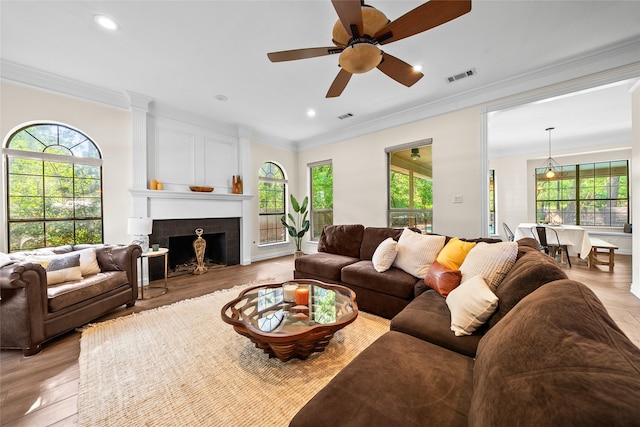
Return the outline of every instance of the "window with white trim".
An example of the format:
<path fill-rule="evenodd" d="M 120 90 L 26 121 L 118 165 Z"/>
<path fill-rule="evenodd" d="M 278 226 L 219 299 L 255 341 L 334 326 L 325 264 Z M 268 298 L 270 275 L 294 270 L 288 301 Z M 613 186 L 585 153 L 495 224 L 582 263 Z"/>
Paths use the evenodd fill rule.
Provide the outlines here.
<path fill-rule="evenodd" d="M 317 241 L 320 237 L 324 225 L 333 225 L 333 173 L 332 162 L 330 160 L 314 163 L 309 165 L 310 173 L 310 187 L 311 201 L 310 205 L 311 221 L 311 240 Z"/>
<path fill-rule="evenodd" d="M 281 223 L 281 219 L 285 214 L 286 200 L 285 202 L 287 182 L 283 168 L 272 162 L 264 162 L 261 167 L 258 174 L 259 210 L 260 245 L 264 245 L 276 243 L 287 242 L 286 231 Z"/>
<path fill-rule="evenodd" d="M 103 238 L 102 159 L 99 149 L 91 139 L 81 132 L 65 125 L 52 123 L 37 123 L 20 128 L 9 137 L 3 152 L 6 161 L 7 181 L 7 198 L 8 246 L 10 252 L 69 244 L 92 243 L 101 243 Z"/>

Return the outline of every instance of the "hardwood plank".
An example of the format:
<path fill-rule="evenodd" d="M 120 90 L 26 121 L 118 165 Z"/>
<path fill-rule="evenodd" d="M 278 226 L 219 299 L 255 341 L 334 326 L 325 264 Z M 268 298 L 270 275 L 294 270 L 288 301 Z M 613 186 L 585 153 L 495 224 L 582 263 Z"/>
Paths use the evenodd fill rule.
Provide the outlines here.
<path fill-rule="evenodd" d="M 77 398 L 79 375 L 80 332 L 72 331 L 45 344 L 40 354 L 26 358 L 18 350 L 3 350 L 0 354 L 0 420 L 2 426 L 77 426 Z M 293 278 L 293 256 L 289 256 L 253 263 L 248 266 L 233 266 L 216 269 L 199 276 L 187 275 L 170 278 L 168 283 L 169 291 L 164 295 L 150 300 L 139 300 L 134 307 L 117 309 L 96 321 L 101 321 L 142 311 L 246 283 L 259 280 L 282 282 Z M 616 255 L 616 268 L 612 274 L 605 268 L 589 269 L 585 260 L 572 258 L 573 267 L 561 266 L 570 278 L 582 282 L 591 288 L 603 302 L 618 325 L 636 345 L 640 346 L 640 300 L 630 293 L 631 273 L 631 256 Z"/>

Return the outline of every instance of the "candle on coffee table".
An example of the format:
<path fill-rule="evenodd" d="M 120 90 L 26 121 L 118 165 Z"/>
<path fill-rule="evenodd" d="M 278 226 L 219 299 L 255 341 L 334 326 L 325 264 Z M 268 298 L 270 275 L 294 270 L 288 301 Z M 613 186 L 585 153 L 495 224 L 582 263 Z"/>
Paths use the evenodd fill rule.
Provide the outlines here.
<path fill-rule="evenodd" d="M 309 288 L 305 286 L 298 286 L 295 292 L 295 298 L 296 304 L 301 305 L 308 305 L 309 293 Z"/>
<path fill-rule="evenodd" d="M 288 302 L 292 302 L 296 300 L 296 293 L 297 285 L 295 284 L 294 284 L 287 283 L 283 284 L 283 295 L 284 301 Z"/>

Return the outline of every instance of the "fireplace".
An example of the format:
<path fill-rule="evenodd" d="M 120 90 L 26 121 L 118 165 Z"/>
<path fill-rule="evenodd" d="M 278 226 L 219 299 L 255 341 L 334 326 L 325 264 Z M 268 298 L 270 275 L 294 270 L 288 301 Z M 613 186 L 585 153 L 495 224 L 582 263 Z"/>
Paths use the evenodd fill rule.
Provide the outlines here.
<path fill-rule="evenodd" d="M 205 265 L 213 266 L 236 265 L 240 263 L 240 218 L 200 218 L 198 219 L 176 219 L 154 220 L 152 233 L 150 237 L 150 244 L 158 244 L 169 249 L 168 261 L 169 275 L 174 275 L 178 272 L 185 269 L 184 265 L 195 264 L 195 253 L 193 247 L 193 242 L 196 238 L 195 229 L 203 228 L 203 237 L 207 243 L 205 255 Z M 163 270 L 164 266 L 162 258 L 150 258 L 149 263 L 149 280 L 158 280 L 164 277 Z"/>

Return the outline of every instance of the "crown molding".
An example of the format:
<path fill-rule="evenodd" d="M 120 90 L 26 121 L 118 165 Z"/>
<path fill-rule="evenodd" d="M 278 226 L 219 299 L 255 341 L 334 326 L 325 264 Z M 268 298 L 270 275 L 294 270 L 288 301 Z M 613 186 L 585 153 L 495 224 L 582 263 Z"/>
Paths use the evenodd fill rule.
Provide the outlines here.
<path fill-rule="evenodd" d="M 0 78 L 4 80 L 35 87 L 49 91 L 60 93 L 66 95 L 125 109 L 129 109 L 129 100 L 127 96 L 124 92 L 101 87 L 29 67 L 1 59 L 0 62 Z"/>
<path fill-rule="evenodd" d="M 496 83 L 402 110 L 340 130 L 298 141 L 298 151 L 303 151 L 391 128 L 469 107 L 498 101 L 505 98 L 554 85 L 572 82 L 561 89 L 587 87 L 640 76 L 640 62 L 637 55 L 640 50 L 640 37 L 635 37 L 621 43 L 582 55 Z M 521 97 L 509 102 L 513 105 L 529 102 Z M 547 96 L 538 94 L 535 100 Z M 571 81 L 581 78 L 580 82 Z M 561 90 L 555 88 L 556 93 Z"/>

